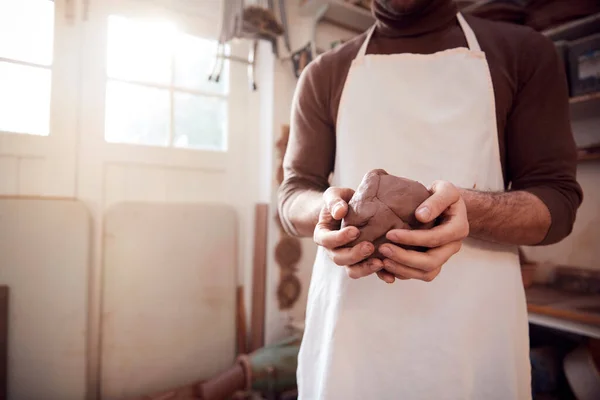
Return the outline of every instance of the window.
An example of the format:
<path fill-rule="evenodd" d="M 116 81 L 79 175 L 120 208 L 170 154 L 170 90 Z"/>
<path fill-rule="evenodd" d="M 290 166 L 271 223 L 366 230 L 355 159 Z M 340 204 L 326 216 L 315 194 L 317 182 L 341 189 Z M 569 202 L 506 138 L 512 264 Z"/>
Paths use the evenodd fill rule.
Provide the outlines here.
<path fill-rule="evenodd" d="M 172 24 L 163 21 L 136 20 L 112 14 L 108 19 L 107 75 L 105 123 L 105 138 L 106 142 L 218 150 L 226 150 L 228 75 L 228 66 L 226 62 L 220 82 L 216 83 L 208 80 L 217 50 L 217 42 L 190 35 L 180 31 Z"/>
<path fill-rule="evenodd" d="M 49 135 L 50 117 L 51 76 L 54 29 L 54 3 L 49 0 L 0 0 L 0 131 L 6 132 L 31 134 L 45 136 Z"/>

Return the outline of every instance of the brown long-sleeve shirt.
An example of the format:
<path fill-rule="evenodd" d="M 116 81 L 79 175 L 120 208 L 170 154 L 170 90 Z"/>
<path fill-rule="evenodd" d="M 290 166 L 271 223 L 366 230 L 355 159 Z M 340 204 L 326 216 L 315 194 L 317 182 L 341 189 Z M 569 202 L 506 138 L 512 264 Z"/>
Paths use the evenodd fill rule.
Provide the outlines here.
<path fill-rule="evenodd" d="M 541 244 L 555 243 L 571 233 L 577 209 L 582 201 L 582 191 L 576 180 L 576 151 L 570 125 L 567 83 L 562 65 L 552 42 L 529 28 L 505 23 L 493 22 L 467 16 L 467 21 L 472 28 L 488 61 L 494 89 L 500 155 L 506 187 L 512 190 L 523 190 L 534 194 L 544 202 L 550 211 L 552 221 L 548 234 Z M 363 34 L 341 46 L 324 54 L 308 65 L 300 78 L 293 101 L 290 137 L 284 161 L 284 180 L 279 192 L 280 214 L 284 225 L 290 233 L 296 232 L 287 216 L 289 207 L 294 197 L 304 190 L 324 191 L 329 185 L 329 176 L 333 171 L 336 148 L 336 120 L 341 95 L 350 66 L 367 35 Z M 419 53 L 430 54 L 455 47 L 467 47 L 466 39 L 455 17 L 457 10 L 450 0 L 432 0 L 424 9 L 402 16 L 392 15 L 374 2 L 373 11 L 377 21 L 377 29 L 368 46 L 367 54 Z"/>

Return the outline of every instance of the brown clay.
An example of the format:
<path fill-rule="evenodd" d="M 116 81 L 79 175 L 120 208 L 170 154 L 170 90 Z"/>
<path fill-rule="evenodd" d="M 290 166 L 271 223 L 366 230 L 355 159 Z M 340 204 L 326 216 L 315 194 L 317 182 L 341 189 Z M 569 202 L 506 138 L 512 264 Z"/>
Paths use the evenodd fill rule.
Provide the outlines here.
<path fill-rule="evenodd" d="M 431 195 L 425 186 L 415 181 L 390 175 L 381 168 L 367 172 L 349 203 L 348 213 L 342 222 L 342 228 L 348 226 L 357 226 L 360 231 L 359 237 L 347 246 L 353 246 L 364 241 L 372 242 L 378 248 L 381 244 L 389 242 L 385 236 L 387 232 L 393 229 L 427 229 L 433 227 L 434 223 L 422 224 L 415 218 L 415 209 Z M 373 257 L 384 259 L 377 249 Z M 408 246 L 401 246 L 409 249 L 424 250 Z"/>

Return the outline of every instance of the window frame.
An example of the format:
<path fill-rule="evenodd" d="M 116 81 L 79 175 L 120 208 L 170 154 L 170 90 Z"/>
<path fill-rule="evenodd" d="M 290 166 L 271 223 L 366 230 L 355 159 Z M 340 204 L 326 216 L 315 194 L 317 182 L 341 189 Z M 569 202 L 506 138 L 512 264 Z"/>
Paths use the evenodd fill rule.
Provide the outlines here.
<path fill-rule="evenodd" d="M 0 56 L 0 63 L 15 65 L 19 67 L 23 67 L 39 69 L 49 71 L 50 75 L 50 96 L 48 105 L 48 119 L 47 134 L 43 134 L 30 132 L 20 131 L 15 131 L 0 129 L 0 134 L 21 135 L 25 135 L 37 137 L 45 137 L 50 136 L 51 132 L 50 125 L 50 117 L 52 101 L 52 85 L 53 67 L 53 63 L 49 65 L 40 64 L 31 62 L 8 58 Z"/>
<path fill-rule="evenodd" d="M 53 23 L 52 42 L 51 47 L 52 57 L 47 64 L 7 57 L 0 53 L 0 63 L 8 64 L 13 66 L 30 68 L 48 71 L 50 74 L 50 95 L 49 102 L 47 105 L 48 118 L 47 133 L 41 133 L 22 131 L 15 131 L 0 129 L 0 134 L 9 135 L 24 135 L 38 137 L 48 137 L 51 133 L 51 122 L 50 124 L 52 97 L 52 81 L 55 58 L 54 50 L 55 48 L 57 25 L 61 20 L 56 16 L 62 9 L 62 3 L 59 1 L 55 2 L 54 0 L 44 0 L 52 4 L 53 12 Z"/>
<path fill-rule="evenodd" d="M 224 140 L 227 145 L 225 151 L 197 148 L 171 147 L 107 142 L 104 138 L 106 84 L 109 78 L 107 72 L 108 17 L 115 14 L 133 18 L 152 18 L 159 17 L 180 22 L 186 33 L 209 39 L 216 39 L 216 30 L 195 29 L 209 24 L 218 25 L 214 21 L 176 13 L 150 3 L 137 0 L 105 0 L 96 3 L 96 7 L 90 7 L 87 18 L 83 26 L 83 36 L 84 44 L 81 51 L 81 112 L 80 116 L 81 144 L 84 153 L 100 157 L 106 162 L 145 165 L 153 165 L 159 167 L 192 168 L 218 172 L 228 170 L 232 164 L 229 160 L 241 151 L 245 146 L 242 136 L 246 125 L 243 121 L 249 100 L 249 96 L 256 96 L 248 90 L 246 65 L 238 63 L 230 63 L 228 72 L 229 90 L 226 103 L 227 115 L 226 130 Z M 230 52 L 231 56 L 246 57 L 249 49 L 248 43 L 243 42 L 230 44 Z"/>
<path fill-rule="evenodd" d="M 247 105 L 259 102 L 260 92 L 251 92 L 248 86 L 247 67 L 240 63 L 230 62 L 228 71 L 229 89 L 226 102 L 227 118 L 225 137 L 226 151 L 194 148 L 148 146 L 132 144 L 105 142 L 104 136 L 106 81 L 107 17 L 116 14 L 132 17 L 141 16 L 181 17 L 187 33 L 210 39 L 216 37 L 216 30 L 204 29 L 210 21 L 203 18 L 171 13 L 167 9 L 139 0 L 90 0 L 86 8 L 73 10 L 72 0 L 54 0 L 55 16 L 50 109 L 50 127 L 48 136 L 44 136 L 0 131 L 0 156 L 11 156 L 31 158 L 46 158 L 50 155 L 61 159 L 61 163 L 74 163 L 80 169 L 90 156 L 102 158 L 105 162 L 138 164 L 180 168 L 195 168 L 216 172 L 228 170 L 232 164 L 229 159 L 242 155 L 248 146 L 245 133 L 248 128 L 245 116 L 258 111 L 257 107 Z M 245 41 L 231 44 L 229 50 L 232 57 L 247 58 L 250 45 Z"/>
<path fill-rule="evenodd" d="M 79 76 L 79 62 L 81 38 L 81 27 L 72 15 L 69 0 L 48 0 L 54 2 L 54 33 L 52 55 L 52 64 L 46 65 L 28 62 L 2 57 L 3 61 L 19 65 L 48 69 L 51 73 L 50 103 L 48 135 L 44 135 L 0 130 L 0 156 L 11 156 L 35 158 L 43 158 L 53 152 L 61 152 L 64 147 L 76 140 L 78 111 L 77 102 L 80 80 L 72 78 Z"/>
<path fill-rule="evenodd" d="M 230 62 L 227 60 L 224 61 L 223 71 L 226 76 L 228 83 L 225 93 L 212 92 L 206 90 L 189 88 L 176 84 L 175 68 L 176 58 L 175 54 L 171 54 L 170 59 L 171 72 L 168 83 L 160 83 L 134 79 L 130 79 L 112 76 L 106 71 L 106 81 L 107 87 L 109 82 L 121 83 L 139 87 L 163 90 L 168 91 L 169 99 L 169 131 L 166 145 L 157 145 L 141 143 L 132 143 L 125 141 L 111 141 L 106 139 L 106 129 L 104 135 L 106 143 L 112 144 L 142 146 L 169 148 L 176 149 L 185 149 L 195 151 L 205 151 L 228 152 L 228 130 L 229 124 L 227 120 L 229 116 L 228 101 L 229 103 L 229 94 Z M 225 119 L 223 128 L 222 147 L 218 148 L 203 147 L 199 146 L 177 146 L 175 143 L 176 129 L 175 128 L 176 120 L 175 116 L 176 112 L 175 101 L 176 94 L 188 94 L 194 96 L 216 99 L 223 101 L 226 107 Z M 117 15 L 128 19 L 143 18 L 149 15 L 146 13 L 136 13 L 130 8 L 124 8 L 122 13 L 114 13 L 107 16 L 107 25 L 109 17 Z M 203 36 L 180 29 L 178 33 L 189 34 L 201 39 L 215 42 L 216 45 L 218 42 L 215 38 Z M 230 53 L 229 45 L 226 45 L 225 50 L 226 55 Z M 105 62 L 109 62 L 107 53 Z M 105 97 L 105 108 L 107 99 Z M 208 72 L 206 78 L 208 81 Z"/>

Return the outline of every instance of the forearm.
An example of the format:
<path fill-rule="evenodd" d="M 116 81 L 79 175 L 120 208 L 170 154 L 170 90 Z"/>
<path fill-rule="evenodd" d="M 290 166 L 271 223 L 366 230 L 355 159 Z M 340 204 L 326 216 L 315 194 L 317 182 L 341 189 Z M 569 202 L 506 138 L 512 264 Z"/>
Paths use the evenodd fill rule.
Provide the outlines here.
<path fill-rule="evenodd" d="M 466 205 L 468 219 L 470 227 L 470 236 L 485 240 L 501 243 L 520 245 L 534 245 L 540 243 L 545 237 L 551 225 L 551 215 L 545 204 L 533 194 L 523 191 L 503 192 L 505 193 L 484 192 L 461 189 L 461 194 Z"/>
<path fill-rule="evenodd" d="M 317 223 L 320 211 L 323 206 L 323 192 L 312 189 L 299 189 L 294 193 L 282 204 L 281 211 L 282 217 L 286 219 L 288 228 L 290 224 L 296 232 L 292 232 L 300 237 L 312 237 L 315 227 Z"/>

